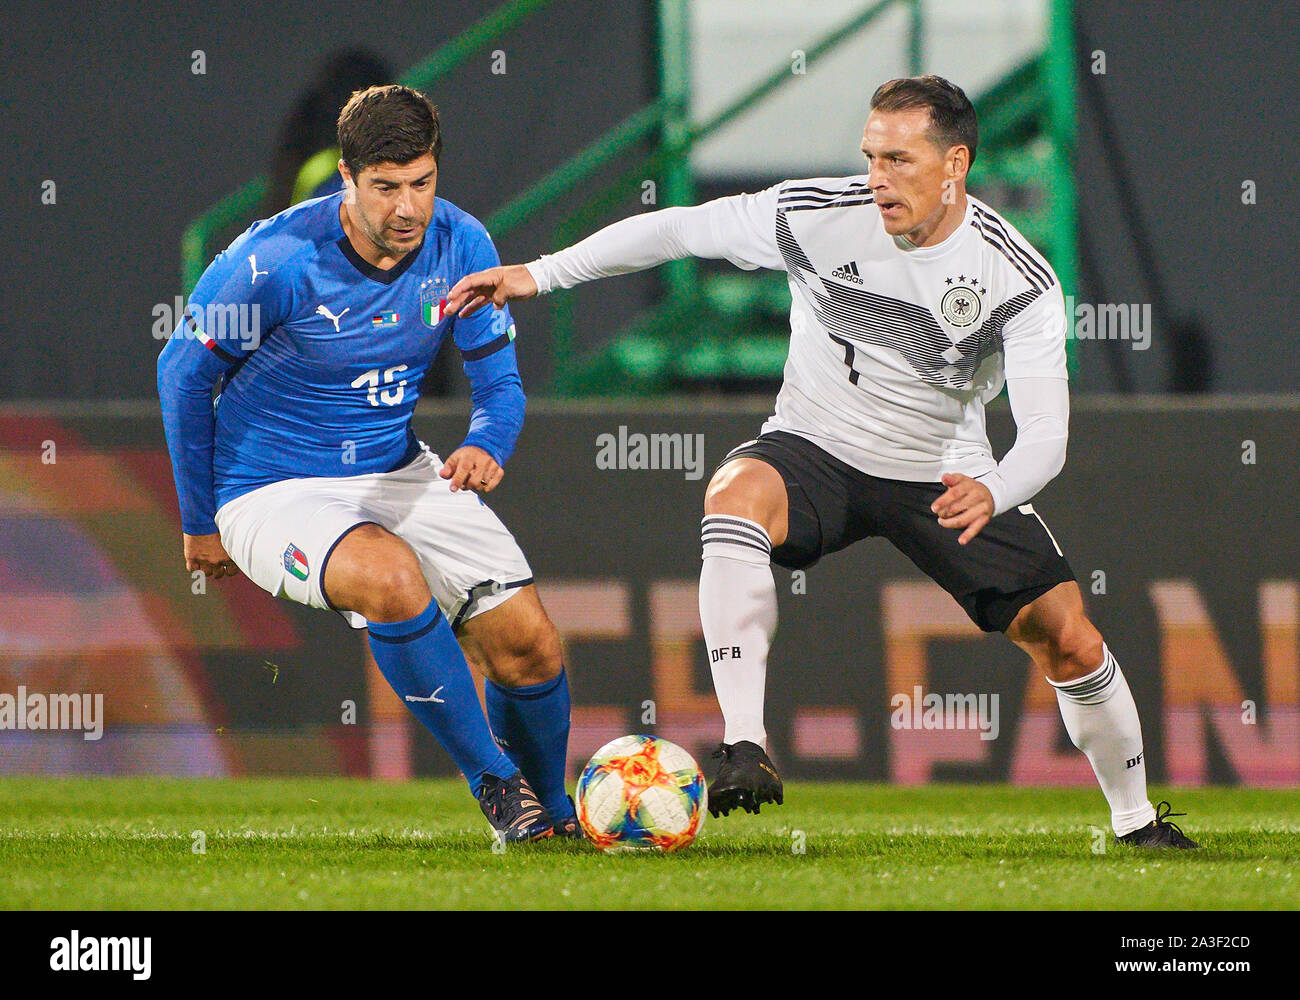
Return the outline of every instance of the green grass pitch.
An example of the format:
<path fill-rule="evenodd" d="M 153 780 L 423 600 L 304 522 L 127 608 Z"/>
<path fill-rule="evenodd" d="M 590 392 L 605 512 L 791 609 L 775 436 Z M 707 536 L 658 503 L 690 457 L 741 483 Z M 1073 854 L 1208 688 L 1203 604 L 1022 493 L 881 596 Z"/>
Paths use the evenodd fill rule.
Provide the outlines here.
<path fill-rule="evenodd" d="M 1097 791 L 949 785 L 906 788 L 860 784 L 790 784 L 784 806 L 708 821 L 698 842 L 675 854 L 602 855 L 586 843 L 550 841 L 493 852 L 486 824 L 460 781 L 429 781 L 395 784 L 343 779 L 227 780 L 0 778 L 0 909 L 44 909 L 731 908 L 1012 909 L 1300 909 L 1300 789 L 1230 789 L 1152 790 L 1189 815 L 1176 821 L 1204 847 L 1199 852 L 1141 851 L 1116 845 L 1105 826 L 1105 806 Z"/>

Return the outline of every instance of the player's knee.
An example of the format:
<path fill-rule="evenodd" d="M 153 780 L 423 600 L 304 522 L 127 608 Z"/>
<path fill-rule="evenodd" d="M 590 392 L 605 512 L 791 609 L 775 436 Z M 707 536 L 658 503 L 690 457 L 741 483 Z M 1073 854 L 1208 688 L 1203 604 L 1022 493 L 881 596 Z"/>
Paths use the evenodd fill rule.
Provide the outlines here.
<path fill-rule="evenodd" d="M 1101 665 L 1103 657 L 1103 641 L 1101 635 L 1088 619 L 1082 609 L 1064 618 L 1048 639 L 1048 647 L 1054 675 L 1053 679 L 1058 681 L 1076 679 L 1094 671 Z"/>
<path fill-rule="evenodd" d="M 413 553 L 405 545 L 398 543 L 389 554 L 390 558 L 381 560 L 368 569 L 367 609 L 362 612 L 369 620 L 384 622 L 409 620 L 419 615 L 428 607 L 431 597 L 427 582 Z"/>
<path fill-rule="evenodd" d="M 762 474 L 736 463 L 730 463 L 715 474 L 706 491 L 704 507 L 706 515 L 728 515 L 745 518 L 762 525 L 771 536 L 777 528 L 777 520 L 783 521 L 784 484 L 775 470 L 770 470 L 771 476 Z"/>
<path fill-rule="evenodd" d="M 522 686 L 545 683 L 558 676 L 562 668 L 562 645 L 558 631 L 548 618 L 543 615 L 531 631 L 525 648 L 516 650 L 515 663 L 515 686 Z"/>
<path fill-rule="evenodd" d="M 747 511 L 753 506 L 753 500 L 742 479 L 723 470 L 719 471 L 713 478 L 706 489 L 704 509 L 706 514 L 729 514 L 737 516 L 746 516 Z"/>
<path fill-rule="evenodd" d="M 491 658 L 490 673 L 495 683 L 507 687 L 522 687 L 545 683 L 555 678 L 561 672 L 563 656 L 559 633 L 549 619 L 543 614 L 523 628 L 514 630 Z"/>

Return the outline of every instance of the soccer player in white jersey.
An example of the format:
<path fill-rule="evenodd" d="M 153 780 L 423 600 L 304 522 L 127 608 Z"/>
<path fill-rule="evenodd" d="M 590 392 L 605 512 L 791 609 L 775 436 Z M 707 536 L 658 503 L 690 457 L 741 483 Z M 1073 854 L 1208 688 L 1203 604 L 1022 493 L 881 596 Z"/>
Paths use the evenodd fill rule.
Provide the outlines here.
<path fill-rule="evenodd" d="M 466 316 L 488 301 L 495 305 L 692 255 L 787 272 L 792 297 L 790 350 L 775 410 L 757 438 L 731 451 L 706 490 L 699 602 L 705 640 L 710 650 L 728 647 L 729 657 L 709 657 L 726 730 L 709 796 L 714 814 L 783 800 L 782 783 L 768 754 L 763 717 L 766 660 L 777 622 L 777 597 L 769 562 L 796 569 L 867 536 L 884 536 L 954 597 L 981 630 L 1002 632 L 1031 656 L 1053 685 L 1070 739 L 1087 755 L 1109 805 L 1117 839 L 1140 846 L 1197 847 L 1147 799 L 1140 718 L 1119 665 L 1085 612 L 1079 587 L 1056 541 L 1030 501 L 1064 466 L 1067 436 L 1066 319 L 1062 291 L 1050 266 L 1007 221 L 964 189 L 979 137 L 974 109 L 961 89 L 937 76 L 886 81 L 873 95 L 861 145 L 869 172 L 856 176 L 785 181 L 762 191 L 625 219 L 552 256 L 466 276 L 451 290 L 447 307 Z M 984 407 L 1005 385 L 1017 429 L 1015 444 L 998 462 L 985 433 Z"/>

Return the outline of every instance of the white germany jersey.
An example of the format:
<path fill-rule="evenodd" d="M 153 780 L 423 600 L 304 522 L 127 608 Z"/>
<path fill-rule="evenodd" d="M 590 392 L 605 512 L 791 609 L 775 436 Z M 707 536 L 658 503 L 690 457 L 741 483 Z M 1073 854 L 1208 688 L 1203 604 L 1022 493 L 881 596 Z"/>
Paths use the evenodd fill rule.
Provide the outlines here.
<path fill-rule="evenodd" d="M 870 475 L 904 481 L 935 482 L 947 471 L 979 477 L 997 466 L 985 431 L 984 404 L 999 393 L 1006 377 L 1066 378 L 1064 301 L 1051 267 L 1008 222 L 982 202 L 970 196 L 962 225 L 939 245 L 915 249 L 885 232 L 865 175 L 786 181 L 757 193 L 709 202 L 713 238 L 733 264 L 746 269 L 761 267 L 786 271 L 792 297 L 790 349 L 774 413 L 762 431 L 784 430 L 803 436 L 843 461 Z"/>

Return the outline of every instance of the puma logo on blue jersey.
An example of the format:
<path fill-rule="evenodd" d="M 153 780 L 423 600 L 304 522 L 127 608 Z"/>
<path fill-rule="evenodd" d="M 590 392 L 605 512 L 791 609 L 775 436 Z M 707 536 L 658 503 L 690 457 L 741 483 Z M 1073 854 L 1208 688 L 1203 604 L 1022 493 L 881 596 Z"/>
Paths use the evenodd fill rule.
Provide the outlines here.
<path fill-rule="evenodd" d="M 317 306 L 316 314 L 325 316 L 333 322 L 336 332 L 339 332 L 339 322 L 344 314 L 349 311 L 350 307 L 346 307 L 343 311 L 336 316 L 323 304 Z"/>

